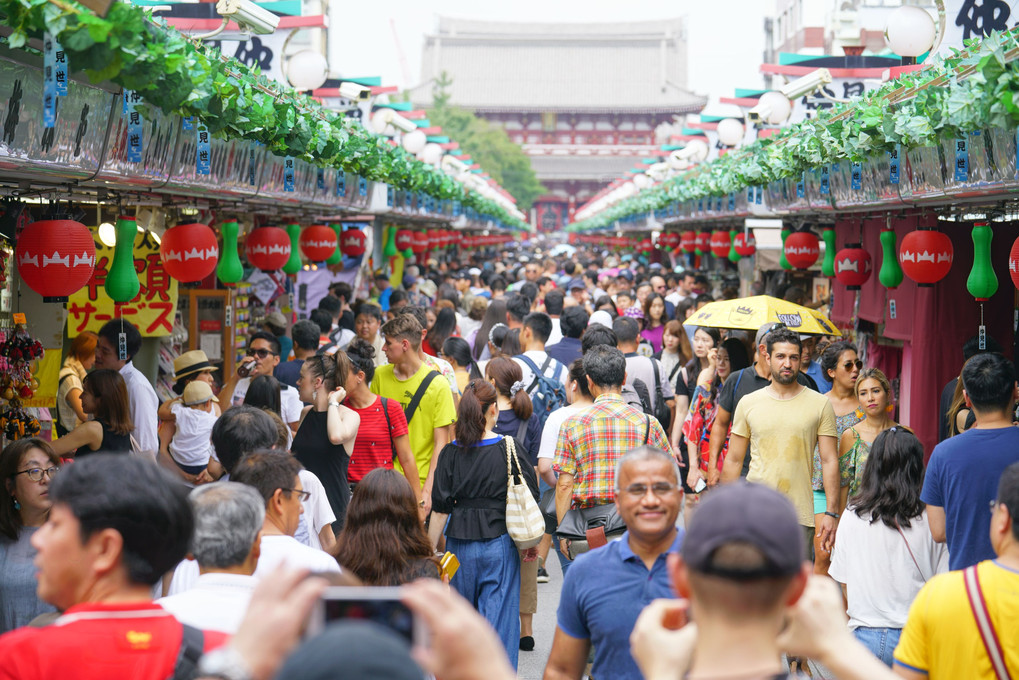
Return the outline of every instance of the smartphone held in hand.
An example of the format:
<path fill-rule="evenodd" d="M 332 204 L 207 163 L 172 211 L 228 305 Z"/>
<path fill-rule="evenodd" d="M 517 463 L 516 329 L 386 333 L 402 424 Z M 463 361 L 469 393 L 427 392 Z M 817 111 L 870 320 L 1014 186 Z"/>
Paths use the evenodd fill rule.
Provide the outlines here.
<path fill-rule="evenodd" d="M 372 621 L 391 629 L 407 640 L 411 645 L 423 645 L 425 640 L 424 624 L 401 600 L 400 589 L 395 587 L 344 587 L 337 586 L 327 588 L 312 610 L 306 635 L 310 637 L 322 631 L 330 622 L 343 619 Z"/>

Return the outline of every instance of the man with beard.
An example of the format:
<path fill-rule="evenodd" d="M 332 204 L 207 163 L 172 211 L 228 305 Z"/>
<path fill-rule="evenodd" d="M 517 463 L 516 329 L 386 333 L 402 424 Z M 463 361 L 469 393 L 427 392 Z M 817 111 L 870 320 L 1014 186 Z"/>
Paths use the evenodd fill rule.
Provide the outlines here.
<path fill-rule="evenodd" d="M 828 504 L 821 526 L 816 528 L 822 547 L 829 549 L 833 545 L 838 514 L 839 475 L 835 417 L 830 401 L 823 395 L 798 384 L 801 348 L 800 335 L 783 327 L 768 334 L 765 347 L 772 374 L 772 384 L 741 399 L 735 410 L 728 454 L 722 470 L 722 483 L 738 480 L 749 445 L 751 460 L 747 481 L 765 484 L 786 495 L 796 508 L 799 521 L 804 530 L 807 546 L 812 546 L 815 528 L 811 480 L 814 446 L 819 447 L 824 483 Z"/>

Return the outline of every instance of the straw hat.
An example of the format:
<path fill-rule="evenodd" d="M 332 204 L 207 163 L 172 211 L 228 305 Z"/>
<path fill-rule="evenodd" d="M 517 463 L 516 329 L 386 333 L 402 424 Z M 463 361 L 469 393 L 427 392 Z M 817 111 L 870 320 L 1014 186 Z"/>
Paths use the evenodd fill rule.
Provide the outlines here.
<path fill-rule="evenodd" d="M 183 394 L 183 402 L 185 406 L 191 406 L 205 403 L 209 401 L 218 402 L 218 398 L 213 395 L 210 385 L 205 382 L 196 380 L 189 383 L 185 388 Z"/>
<path fill-rule="evenodd" d="M 217 367 L 211 364 L 205 352 L 201 350 L 193 350 L 184 353 L 174 360 L 174 373 L 173 380 L 176 381 L 187 376 L 203 372 L 211 372 L 217 370 Z"/>

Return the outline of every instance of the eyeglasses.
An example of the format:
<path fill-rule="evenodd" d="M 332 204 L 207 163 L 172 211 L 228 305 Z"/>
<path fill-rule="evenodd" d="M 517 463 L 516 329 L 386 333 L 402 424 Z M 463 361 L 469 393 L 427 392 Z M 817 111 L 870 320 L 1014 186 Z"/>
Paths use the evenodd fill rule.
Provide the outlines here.
<path fill-rule="evenodd" d="M 281 490 L 289 493 L 293 493 L 297 494 L 301 502 L 307 502 L 311 499 L 311 495 L 309 491 L 300 490 L 289 488 L 281 488 Z"/>
<path fill-rule="evenodd" d="M 628 495 L 634 498 L 642 498 L 646 495 L 649 488 L 655 496 L 660 498 L 674 492 L 678 488 L 677 484 L 664 482 L 656 482 L 651 485 L 636 483 L 630 485 L 623 491 Z"/>
<path fill-rule="evenodd" d="M 848 361 L 844 362 L 843 366 L 845 370 L 850 371 L 855 366 L 856 370 L 861 370 L 865 364 L 860 360 L 858 359 L 854 361 Z"/>
<path fill-rule="evenodd" d="M 256 356 L 260 359 L 264 359 L 270 356 L 275 356 L 278 354 L 267 349 L 261 348 L 257 349 L 249 348 L 247 351 L 247 356 Z"/>
<path fill-rule="evenodd" d="M 46 469 L 38 468 L 33 468 L 17 472 L 13 476 L 24 474 L 33 482 L 37 482 L 41 481 L 44 475 L 51 480 L 61 468 L 56 466 L 52 466 Z"/>

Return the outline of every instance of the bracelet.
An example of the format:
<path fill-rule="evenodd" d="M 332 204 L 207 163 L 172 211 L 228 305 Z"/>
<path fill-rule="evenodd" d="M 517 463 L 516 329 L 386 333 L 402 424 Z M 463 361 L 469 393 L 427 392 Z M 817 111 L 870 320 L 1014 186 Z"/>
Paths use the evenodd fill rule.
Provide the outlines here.
<path fill-rule="evenodd" d="M 824 511 L 824 515 L 835 518 L 835 519 L 839 519 L 840 515 L 838 513 L 834 513 L 829 511 Z"/>
<path fill-rule="evenodd" d="M 328 403 L 328 407 L 338 407 L 340 406 L 339 402 L 333 401 L 329 401 Z"/>

